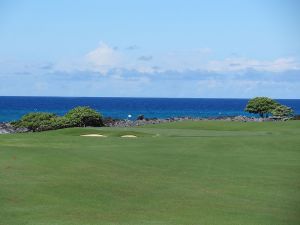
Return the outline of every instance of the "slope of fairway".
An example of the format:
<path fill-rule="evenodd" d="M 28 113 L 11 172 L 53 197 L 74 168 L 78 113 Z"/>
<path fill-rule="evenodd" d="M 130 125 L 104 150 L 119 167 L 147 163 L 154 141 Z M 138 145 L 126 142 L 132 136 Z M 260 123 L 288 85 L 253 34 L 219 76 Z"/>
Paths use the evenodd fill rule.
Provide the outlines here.
<path fill-rule="evenodd" d="M 198 225 L 202 224 L 213 225 L 295 225 L 300 223 L 300 125 L 299 121 L 253 123 L 210 121 L 187 122 L 152 125 L 135 128 L 77 128 L 38 133 L 31 133 L 7 135 L 0 135 L 0 225 L 154 225 Z M 104 138 L 82 136 L 88 134 L 97 134 L 107 136 Z M 125 135 L 132 135 L 138 138 L 120 138 Z"/>

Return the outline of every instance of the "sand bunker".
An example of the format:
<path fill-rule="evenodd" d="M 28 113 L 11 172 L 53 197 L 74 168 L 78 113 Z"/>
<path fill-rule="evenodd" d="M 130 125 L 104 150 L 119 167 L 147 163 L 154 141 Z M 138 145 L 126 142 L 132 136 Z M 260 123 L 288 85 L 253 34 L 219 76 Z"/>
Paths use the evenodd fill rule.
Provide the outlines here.
<path fill-rule="evenodd" d="M 124 135 L 120 137 L 124 138 L 137 138 L 137 136 L 133 135 Z"/>
<path fill-rule="evenodd" d="M 84 134 L 86 135 L 81 135 L 79 136 L 90 137 L 107 137 L 107 136 L 99 134 Z"/>

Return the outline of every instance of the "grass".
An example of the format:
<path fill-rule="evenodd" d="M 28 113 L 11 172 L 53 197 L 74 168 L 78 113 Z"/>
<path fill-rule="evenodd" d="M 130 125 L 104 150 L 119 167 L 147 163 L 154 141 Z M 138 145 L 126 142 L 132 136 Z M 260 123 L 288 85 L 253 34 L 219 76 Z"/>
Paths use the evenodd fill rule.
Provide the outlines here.
<path fill-rule="evenodd" d="M 36 133 L 0 135 L 0 225 L 6 225 L 203 225 L 287 225 L 300 224 L 300 121 L 266 123 L 243 123 L 237 122 L 203 121 L 201 122 L 181 122 L 147 126 L 139 128 L 78 128 Z M 109 137 L 81 137 L 80 134 L 100 133 Z M 128 134 L 135 134 L 139 138 L 119 138 Z"/>

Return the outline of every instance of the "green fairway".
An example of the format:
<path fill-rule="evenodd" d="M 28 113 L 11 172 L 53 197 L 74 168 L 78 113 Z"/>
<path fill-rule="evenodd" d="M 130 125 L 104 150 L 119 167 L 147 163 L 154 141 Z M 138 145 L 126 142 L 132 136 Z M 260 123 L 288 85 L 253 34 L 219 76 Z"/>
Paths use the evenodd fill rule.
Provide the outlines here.
<path fill-rule="evenodd" d="M 300 225 L 300 121 L 251 123 L 216 121 L 203 121 L 195 122 L 187 121 L 166 124 L 152 125 L 135 128 L 77 128 L 37 133 L 0 135 L 0 225 L 224 225 Z M 83 137 L 82 134 L 101 134 L 108 137 Z M 122 135 L 134 135 L 138 138 L 121 138 Z"/>

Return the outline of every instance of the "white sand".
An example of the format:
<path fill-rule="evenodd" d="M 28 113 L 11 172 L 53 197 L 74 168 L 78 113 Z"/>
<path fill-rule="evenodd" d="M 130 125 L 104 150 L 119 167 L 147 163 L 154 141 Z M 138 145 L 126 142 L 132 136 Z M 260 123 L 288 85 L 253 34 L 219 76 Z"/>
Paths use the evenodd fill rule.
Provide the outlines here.
<path fill-rule="evenodd" d="M 84 134 L 86 135 L 81 135 L 79 136 L 90 137 L 107 137 L 107 136 L 99 134 Z"/>
<path fill-rule="evenodd" d="M 120 137 L 124 138 L 137 138 L 137 136 L 133 135 L 124 135 Z"/>

